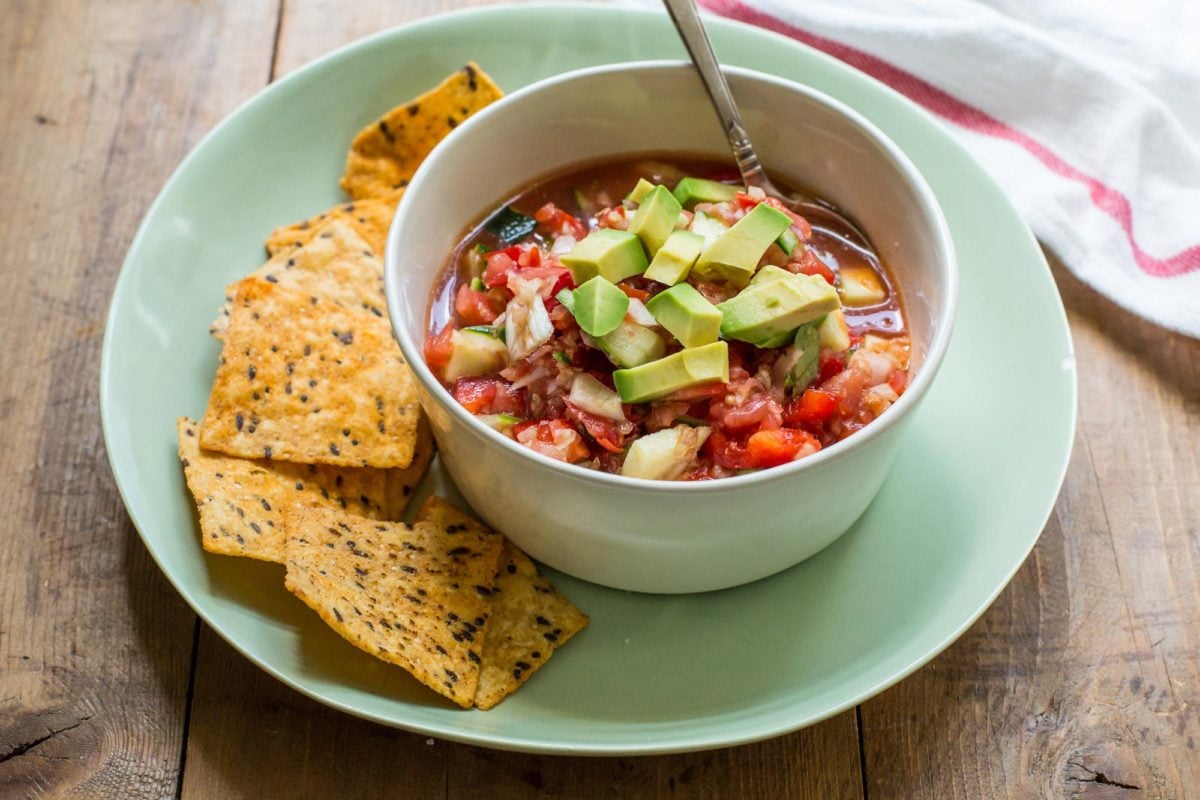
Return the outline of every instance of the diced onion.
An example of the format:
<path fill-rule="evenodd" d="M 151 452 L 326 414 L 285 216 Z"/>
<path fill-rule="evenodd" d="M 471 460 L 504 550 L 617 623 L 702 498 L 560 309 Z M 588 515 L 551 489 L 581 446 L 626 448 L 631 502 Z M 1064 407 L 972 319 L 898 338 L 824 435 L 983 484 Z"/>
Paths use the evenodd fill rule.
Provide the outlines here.
<path fill-rule="evenodd" d="M 624 421 L 625 417 L 619 395 L 591 375 L 584 373 L 580 373 L 575 376 L 571 386 L 569 398 L 579 408 L 598 416 L 617 421 Z"/>
<path fill-rule="evenodd" d="M 570 251 L 575 245 L 578 242 L 574 236 L 568 234 L 559 236 L 554 242 L 550 250 L 550 255 L 556 256 L 560 256 Z"/>
<path fill-rule="evenodd" d="M 526 356 L 539 346 L 549 340 L 555 331 L 539 293 L 542 288 L 543 281 L 510 278 L 509 285 L 514 288 L 515 296 L 508 304 L 505 314 L 505 337 L 511 360 L 515 361 Z"/>
<path fill-rule="evenodd" d="M 626 314 L 634 322 L 640 325 L 651 327 L 660 325 L 657 320 L 646 307 L 642 301 L 636 298 L 630 298 Z"/>

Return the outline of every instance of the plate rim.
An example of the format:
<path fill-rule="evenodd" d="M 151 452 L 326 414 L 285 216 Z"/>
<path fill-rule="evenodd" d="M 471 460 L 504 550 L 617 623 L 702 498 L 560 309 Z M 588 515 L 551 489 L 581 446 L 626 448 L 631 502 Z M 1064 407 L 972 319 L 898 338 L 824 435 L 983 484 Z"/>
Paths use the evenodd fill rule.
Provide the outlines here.
<path fill-rule="evenodd" d="M 770 726 L 702 736 L 680 735 L 666 741 L 561 743 L 509 733 L 465 731 L 453 725 L 421 721 L 398 720 L 325 695 L 289 677 L 227 634 L 199 598 L 184 586 L 167 559 L 148 536 L 130 504 L 126 482 L 118 468 L 113 428 L 116 411 L 109 381 L 118 313 L 123 309 L 132 272 L 129 265 L 146 245 L 151 221 L 197 154 L 251 107 L 295 81 L 377 41 L 468 18 L 545 11 L 560 13 L 617 17 L 625 15 L 660 16 L 655 9 L 559 2 L 537 2 L 462 8 L 428 16 L 370 34 L 340 46 L 296 68 L 250 95 L 203 135 L 175 167 L 146 210 L 131 240 L 110 296 L 100 359 L 98 403 L 107 459 L 126 514 L 160 571 L 198 617 L 247 660 L 290 688 L 322 704 L 357 717 L 419 734 L 491 749 L 554 755 L 628 756 L 692 752 L 747 744 L 781 736 L 836 716 L 878 694 L 921 669 L 963 635 L 996 600 L 1028 558 L 1052 514 L 1067 474 L 1078 424 L 1078 376 L 1073 339 L 1066 312 L 1041 246 L 999 185 L 980 167 L 979 178 L 992 184 L 1019 222 L 1024 245 L 1030 246 L 1054 300 L 1055 321 L 1062 332 L 1067 354 L 1063 370 L 1069 374 L 1068 444 L 1061 455 L 1052 499 L 1042 515 L 1040 526 L 1012 567 L 969 615 L 920 658 L 880 678 L 842 702 L 821 711 L 787 719 Z M 936 127 L 943 127 L 929 112 L 890 87 L 823 52 L 778 33 L 743 22 L 706 14 L 706 23 L 767 38 L 828 63 L 888 92 Z M 945 144 L 973 163 L 978 163 L 958 140 L 947 133 Z"/>

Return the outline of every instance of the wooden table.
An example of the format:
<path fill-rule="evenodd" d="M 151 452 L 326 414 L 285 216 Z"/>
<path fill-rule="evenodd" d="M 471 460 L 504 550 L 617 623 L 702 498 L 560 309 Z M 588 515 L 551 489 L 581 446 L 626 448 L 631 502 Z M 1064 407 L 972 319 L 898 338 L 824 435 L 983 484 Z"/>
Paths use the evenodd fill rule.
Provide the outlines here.
<path fill-rule="evenodd" d="M 270 80 L 351 39 L 465 2 L 287 0 L 18 2 L 0 11 L 0 243 L 0 298 L 4 298 L 0 414 L 0 797 L 350 798 L 375 796 L 436 797 L 972 798 L 977 797 L 1181 798 L 1200 795 L 1200 461 L 1200 342 L 1171 334 L 1124 312 L 1056 267 L 1079 357 L 1082 414 L 1065 489 L 1033 555 L 984 618 L 935 661 L 883 695 L 820 725 L 761 744 L 690 755 L 619 759 L 541 757 L 489 751 L 399 732 L 328 710 L 273 681 L 201 624 L 153 564 L 124 512 L 105 457 L 98 419 L 97 376 L 104 316 L 120 264 L 140 218 L 177 162 L 217 121 Z"/>

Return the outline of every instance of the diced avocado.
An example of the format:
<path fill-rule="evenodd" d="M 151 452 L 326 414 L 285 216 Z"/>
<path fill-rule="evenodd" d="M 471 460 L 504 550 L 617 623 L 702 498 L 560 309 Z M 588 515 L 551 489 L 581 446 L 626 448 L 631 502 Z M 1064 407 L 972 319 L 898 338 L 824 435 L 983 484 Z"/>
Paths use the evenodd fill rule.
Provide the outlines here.
<path fill-rule="evenodd" d="M 616 329 L 624 317 L 629 305 L 629 297 L 614 284 L 600 276 L 596 276 L 575 289 L 573 293 L 573 305 L 571 309 L 581 329 L 592 336 L 602 336 Z"/>
<path fill-rule="evenodd" d="M 728 226 L 716 218 L 708 216 L 702 212 L 696 212 L 689 227 L 690 231 L 704 237 L 704 249 L 715 243 L 719 237 L 728 230 Z"/>
<path fill-rule="evenodd" d="M 454 330 L 451 337 L 452 350 L 451 355 L 443 370 L 443 379 L 451 383 L 461 377 L 484 375 L 503 369 L 508 359 L 508 351 L 504 342 L 494 336 L 484 332 L 467 330 Z"/>
<path fill-rule="evenodd" d="M 800 353 L 799 360 L 794 364 L 790 374 L 792 379 L 792 392 L 799 394 L 809 385 L 818 373 L 820 344 L 818 331 L 819 321 L 814 320 L 803 325 L 796 331 L 794 345 Z"/>
<path fill-rule="evenodd" d="M 784 331 L 776 336 L 757 344 L 757 346 L 763 349 L 770 349 L 779 347 L 791 341 L 793 338 L 794 331 L 789 329 Z"/>
<path fill-rule="evenodd" d="M 883 302 L 887 297 L 887 291 L 875 271 L 869 267 L 863 266 L 852 266 L 839 269 L 839 294 L 843 303 L 847 306 L 857 307 L 873 305 Z"/>
<path fill-rule="evenodd" d="M 791 218 L 778 209 L 761 202 L 720 236 L 714 243 L 702 252 L 693 268 L 694 273 L 703 280 L 725 280 L 735 285 L 745 286 L 753 275 L 761 258 L 766 250 L 791 223 Z"/>
<path fill-rule="evenodd" d="M 728 346 L 726 342 L 719 341 L 699 347 L 685 349 L 673 354 L 634 368 L 616 370 L 613 374 L 614 384 L 623 402 L 630 403 L 644 402 L 666 396 L 678 390 L 692 386 L 717 382 L 728 383 L 729 375 Z"/>
<path fill-rule="evenodd" d="M 647 266 L 647 259 L 640 239 L 634 233 L 606 228 L 594 231 L 576 243 L 572 249 L 561 257 L 561 262 L 571 270 L 576 285 L 580 285 L 598 274 L 614 284 L 625 278 L 644 272 Z"/>
<path fill-rule="evenodd" d="M 785 279 L 771 280 L 747 287 L 734 297 L 716 307 L 724 314 L 720 332 L 724 338 L 741 340 L 760 346 L 801 325 L 839 308 L 838 294 L 822 277 L 788 273 Z"/>
<path fill-rule="evenodd" d="M 785 280 L 791 278 L 796 274 L 777 266 L 771 265 L 766 265 L 755 274 L 749 285 L 754 286 L 762 285 L 768 283 L 778 280 Z"/>
<path fill-rule="evenodd" d="M 705 241 L 703 236 L 686 230 L 677 230 L 672 232 L 663 245 L 653 257 L 645 274 L 646 278 L 668 285 L 674 285 L 685 279 L 703 248 Z"/>
<path fill-rule="evenodd" d="M 625 199 L 635 203 L 640 203 L 647 193 L 655 188 L 655 184 L 643 178 L 639 178 L 638 182 Z"/>
<path fill-rule="evenodd" d="M 649 327 L 625 320 L 621 322 L 615 330 L 601 337 L 596 338 L 597 344 L 613 363 L 621 367 L 635 367 L 661 357 L 665 351 L 665 344 L 661 336 Z"/>
<path fill-rule="evenodd" d="M 685 348 L 696 347 L 717 341 L 723 317 L 721 312 L 692 286 L 687 283 L 680 283 L 652 297 L 645 305 L 658 323 L 678 339 Z"/>
<path fill-rule="evenodd" d="M 697 454 L 711 432 L 711 428 L 678 425 L 640 437 L 630 446 L 620 472 L 623 476 L 657 480 L 672 480 L 679 477 L 694 461 Z"/>
<path fill-rule="evenodd" d="M 794 251 L 800 242 L 798 235 L 789 228 L 782 233 L 775 242 L 779 245 L 786 255 L 791 256 Z"/>
<path fill-rule="evenodd" d="M 840 308 L 828 314 L 819 324 L 818 333 L 821 345 L 828 348 L 834 352 L 839 353 L 848 350 L 851 345 L 848 328 L 846 324 L 843 312 Z"/>
<path fill-rule="evenodd" d="M 684 177 L 676 186 L 674 190 L 674 196 L 683 207 L 690 210 L 698 203 L 717 203 L 732 200 L 739 187 L 710 180 L 692 177 Z"/>
<path fill-rule="evenodd" d="M 682 209 L 679 203 L 666 187 L 658 186 L 644 196 L 629 225 L 629 232 L 637 235 L 642 241 L 648 253 L 652 256 L 656 254 L 674 230 Z"/>

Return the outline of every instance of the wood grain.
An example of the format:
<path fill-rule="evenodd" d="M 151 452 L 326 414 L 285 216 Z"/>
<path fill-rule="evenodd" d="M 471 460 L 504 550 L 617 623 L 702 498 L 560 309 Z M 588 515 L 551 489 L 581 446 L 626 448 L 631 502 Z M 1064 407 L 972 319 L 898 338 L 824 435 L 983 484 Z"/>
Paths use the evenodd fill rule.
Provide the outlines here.
<path fill-rule="evenodd" d="M 1006 591 L 971 631 L 928 667 L 862 708 L 869 798 L 1186 798 L 1200 793 L 1200 691 L 1200 572 L 1200 342 L 1166 332 L 1098 297 L 1060 267 L 1054 273 L 1068 310 L 1080 368 L 1080 421 L 1070 470 L 1054 514 L 1032 556 Z"/>
<path fill-rule="evenodd" d="M 229 4 L 6 2 L 0 34 L 0 174 L 5 200 L 0 226 L 0 294 L 5 300 L 0 378 L 0 542 L 0 797 L 173 797 L 176 789 L 195 619 L 150 560 L 123 510 L 106 461 L 99 428 L 97 370 L 104 315 L 119 265 L 139 220 L 174 165 L 198 137 L 266 79 L 273 37 L 261 24 L 272 12 L 272 4 L 239 2 Z"/>

